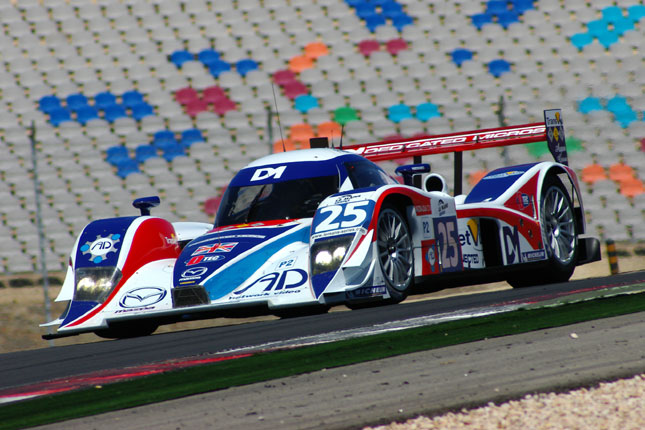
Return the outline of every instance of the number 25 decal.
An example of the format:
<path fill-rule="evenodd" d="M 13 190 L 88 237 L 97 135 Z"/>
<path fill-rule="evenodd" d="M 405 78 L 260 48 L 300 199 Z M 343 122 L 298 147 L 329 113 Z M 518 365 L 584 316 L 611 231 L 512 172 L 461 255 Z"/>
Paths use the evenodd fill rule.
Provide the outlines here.
<path fill-rule="evenodd" d="M 457 228 L 457 222 L 456 217 L 443 217 L 434 219 L 434 225 L 436 240 L 439 246 L 443 271 L 457 271 L 462 269 L 462 261 Z"/>
<path fill-rule="evenodd" d="M 367 218 L 368 211 L 367 210 L 373 203 L 365 199 L 364 201 L 350 202 L 344 205 L 335 205 L 324 207 L 319 210 L 319 214 L 329 214 L 317 224 L 314 230 L 315 233 L 319 233 L 339 229 L 355 227 L 362 225 Z M 368 206 L 368 208 L 363 207 Z"/>

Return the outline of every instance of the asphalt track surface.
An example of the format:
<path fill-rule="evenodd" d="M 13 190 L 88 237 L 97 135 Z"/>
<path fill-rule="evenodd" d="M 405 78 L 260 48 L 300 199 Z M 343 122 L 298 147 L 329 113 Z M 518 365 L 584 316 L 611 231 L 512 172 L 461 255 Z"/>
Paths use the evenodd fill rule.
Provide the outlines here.
<path fill-rule="evenodd" d="M 225 423 L 226 428 L 354 428 L 363 424 L 382 422 L 454 408 L 517 397 L 529 392 L 568 388 L 645 372 L 645 312 L 631 315 L 467 344 L 256 384 L 134 409 L 66 422 L 64 428 L 114 428 L 115 424 L 124 429 L 147 428 L 216 428 Z M 537 298 L 604 285 L 627 284 L 645 280 L 645 273 L 639 272 L 605 278 L 575 281 L 562 284 L 417 302 L 386 307 L 283 320 L 162 334 L 144 338 L 103 342 L 5 354 L 0 357 L 0 389 L 86 373 L 187 357 L 203 356 L 229 349 L 350 328 L 359 328 L 394 320 L 517 301 L 533 301 Z"/>
<path fill-rule="evenodd" d="M 543 286 L 453 297 L 345 312 L 334 312 L 326 314 L 237 325 L 216 327 L 159 334 L 146 337 L 107 341 L 9 353 L 0 355 L 0 390 L 13 387 L 94 372 L 168 361 L 182 358 L 201 357 L 229 350 L 344 330 L 366 328 L 387 322 L 489 306 L 520 302 L 532 302 L 562 293 L 603 286 L 627 284 L 639 281 L 645 282 L 645 272 L 633 272 L 610 277 L 587 279 Z"/>

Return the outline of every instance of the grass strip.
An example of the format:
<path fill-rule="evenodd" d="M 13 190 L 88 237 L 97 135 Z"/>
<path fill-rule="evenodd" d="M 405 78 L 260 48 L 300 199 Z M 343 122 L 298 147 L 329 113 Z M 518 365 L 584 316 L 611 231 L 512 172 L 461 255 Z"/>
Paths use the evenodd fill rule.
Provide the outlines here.
<path fill-rule="evenodd" d="M 16 429 L 56 422 L 208 392 L 310 372 L 328 368 L 342 366 L 495 337 L 522 333 L 597 319 L 627 314 L 645 310 L 645 293 L 641 293 L 594 300 L 554 307 L 518 311 L 444 323 L 383 334 L 300 348 L 259 354 L 246 358 L 193 367 L 119 383 L 12 403 L 0 407 L 0 429 Z"/>

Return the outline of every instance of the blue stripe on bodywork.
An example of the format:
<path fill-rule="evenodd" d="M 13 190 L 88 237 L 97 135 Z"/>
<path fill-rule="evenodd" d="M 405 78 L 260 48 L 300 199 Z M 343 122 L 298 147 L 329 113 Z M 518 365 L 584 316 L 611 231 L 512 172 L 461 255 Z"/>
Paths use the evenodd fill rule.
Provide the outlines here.
<path fill-rule="evenodd" d="M 217 300 L 231 293 L 254 274 L 269 259 L 288 245 L 297 242 L 309 243 L 310 226 L 302 226 L 292 233 L 278 239 L 266 245 L 259 245 L 259 248 L 255 250 L 245 257 L 239 260 L 215 275 L 204 283 L 204 285 L 211 301 Z"/>
<path fill-rule="evenodd" d="M 87 301 L 78 301 L 72 300 L 70 306 L 64 320 L 60 326 L 62 327 L 71 322 L 84 315 L 95 307 L 99 305 L 99 302 Z"/>
<path fill-rule="evenodd" d="M 536 163 L 500 168 L 490 172 L 478 182 L 465 199 L 465 204 L 487 201 L 492 201 L 496 199 L 500 196 L 518 180 L 524 173 L 537 164 Z"/>

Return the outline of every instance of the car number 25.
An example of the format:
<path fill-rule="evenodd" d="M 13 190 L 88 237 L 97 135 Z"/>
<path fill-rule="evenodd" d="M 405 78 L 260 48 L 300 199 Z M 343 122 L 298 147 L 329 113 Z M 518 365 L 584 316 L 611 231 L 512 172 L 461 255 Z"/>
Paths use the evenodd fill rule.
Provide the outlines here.
<path fill-rule="evenodd" d="M 363 225 L 366 221 L 374 202 L 367 200 L 351 202 L 340 205 L 333 205 L 324 207 L 319 210 L 319 214 L 325 216 L 314 228 L 314 233 L 319 233 L 341 229 L 356 227 Z"/>
<path fill-rule="evenodd" d="M 439 248 L 442 267 L 442 271 L 458 271 L 462 270 L 462 261 L 457 224 L 457 218 L 453 216 L 433 218 L 435 238 Z"/>

